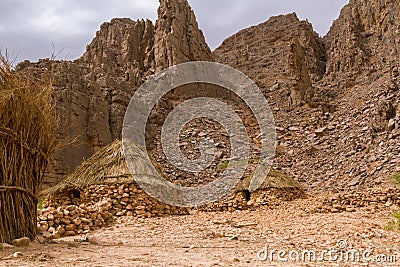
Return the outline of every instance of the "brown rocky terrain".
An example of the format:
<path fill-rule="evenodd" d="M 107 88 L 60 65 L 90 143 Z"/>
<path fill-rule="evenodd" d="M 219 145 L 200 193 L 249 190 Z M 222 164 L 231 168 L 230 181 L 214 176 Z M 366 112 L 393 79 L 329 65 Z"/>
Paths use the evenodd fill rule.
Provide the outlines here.
<path fill-rule="evenodd" d="M 319 81 L 324 73 L 325 63 L 325 53 L 322 40 L 313 30 L 312 25 L 305 21 L 299 21 L 295 13 L 291 14 L 285 15 L 270 18 L 267 22 L 243 30 L 224 41 L 213 53 L 216 59 L 216 61 L 227 64 L 240 70 L 254 80 L 265 94 L 269 88 L 274 86 L 279 87 L 284 84 L 287 88 L 291 87 L 293 91 L 297 89 L 306 91 L 310 85 L 311 79 Z M 276 103 L 272 100 L 269 104 L 273 105 Z M 288 95 L 281 95 L 286 99 Z M 281 103 L 279 105 L 283 107 L 286 105 Z M 288 94 L 292 91 L 284 92 Z"/>
<path fill-rule="evenodd" d="M 330 77 L 329 81 L 333 86 L 335 81 L 347 87 L 352 87 L 361 76 L 368 76 L 373 78 L 377 76 L 381 76 L 381 72 L 390 71 L 390 67 L 398 67 L 399 61 L 399 35 L 400 31 L 396 22 L 400 13 L 399 5 L 394 1 L 356 1 L 352 0 L 341 12 L 340 17 L 333 24 L 328 34 L 324 37 L 324 41 L 327 53 L 326 76 Z"/>
<path fill-rule="evenodd" d="M 398 77 L 399 59 L 398 51 L 400 36 L 395 21 L 400 14 L 397 3 L 393 1 L 362 1 L 352 0 L 343 10 L 325 38 L 320 38 L 313 30 L 311 25 L 304 21 L 299 21 L 294 14 L 275 17 L 260 25 L 246 29 L 227 39 L 213 53 L 217 61 L 236 67 L 254 80 L 264 92 L 273 109 L 279 135 L 278 154 L 275 161 L 276 167 L 289 173 L 314 190 L 335 190 L 360 188 L 383 183 L 388 181 L 392 175 L 400 170 L 398 162 L 400 128 L 398 107 L 400 98 Z"/>
<path fill-rule="evenodd" d="M 194 213 L 184 216 L 145 219 L 141 218 L 121 218 L 114 226 L 93 233 L 86 237 L 69 237 L 55 240 L 44 245 L 36 242 L 27 247 L 6 247 L 0 251 L 0 265 L 5 266 L 186 266 L 206 267 L 219 266 L 302 266 L 306 267 L 331 266 L 398 266 L 399 257 L 398 253 L 400 238 L 398 233 L 386 230 L 393 207 L 385 210 L 376 210 L 370 207 L 361 208 L 354 212 L 346 212 L 337 214 L 317 214 L 309 212 L 323 200 L 318 196 L 287 203 L 274 210 L 262 208 L 252 211 L 244 211 L 208 213 Z M 277 252 L 281 250 L 299 252 L 299 260 L 290 261 L 288 255 L 284 256 L 288 261 L 279 261 Z M 268 257 L 264 262 L 258 259 L 258 253 L 268 246 Z M 351 251 L 360 253 L 360 257 L 346 259 L 346 254 Z M 309 260 L 307 254 L 303 261 L 303 252 L 314 251 L 317 255 Z M 335 251 L 331 258 L 325 252 L 324 261 L 320 260 L 325 249 Z M 340 257 L 340 250 L 345 253 L 343 258 Z M 367 257 L 363 258 L 362 254 L 370 252 Z M 271 261 L 270 253 L 275 250 Z"/>
<path fill-rule="evenodd" d="M 55 75 L 55 93 L 60 121 L 59 137 L 64 146 L 49 165 L 47 181 L 53 183 L 63 178 L 85 159 L 105 145 L 120 137 L 125 110 L 136 89 L 151 75 L 174 64 L 196 60 L 217 61 L 237 68 L 255 81 L 265 95 L 274 114 L 278 137 L 277 152 L 273 168 L 293 177 L 305 186 L 306 197 L 287 203 L 282 196 L 272 200 L 268 192 L 240 196 L 231 203 L 221 206 L 221 212 L 204 212 L 200 210 L 185 210 L 184 216 L 169 216 L 180 214 L 144 197 L 134 197 L 136 188 L 111 186 L 102 188 L 90 187 L 84 192 L 94 203 L 104 196 L 110 197 L 117 208 L 81 205 L 51 206 L 39 214 L 38 222 L 43 230 L 63 230 L 59 235 L 86 234 L 79 237 L 67 237 L 39 244 L 35 242 L 26 248 L 10 247 L 0 250 L 0 265 L 16 266 L 273 266 L 294 266 L 286 263 L 257 260 L 257 253 L 267 245 L 271 248 L 293 250 L 356 249 L 387 257 L 384 263 L 352 262 L 298 262 L 295 266 L 398 266 L 399 233 L 386 229 L 400 204 L 400 193 L 392 184 L 392 175 L 400 171 L 400 94 L 399 69 L 400 29 L 398 25 L 400 10 L 396 0 L 350 0 L 325 37 L 320 37 L 309 22 L 299 20 L 295 14 L 272 17 L 264 23 L 243 30 L 227 39 L 215 51 L 211 52 L 198 25 L 194 14 L 186 0 L 160 0 L 157 22 L 115 19 L 103 24 L 83 56 L 75 61 L 42 60 L 36 63 L 22 62 L 16 69 L 32 71 L 39 75 L 44 68 L 53 68 Z M 169 111 L 188 97 L 187 93 L 192 90 L 195 96 L 209 96 L 225 98 L 225 91 L 207 90 L 205 85 L 197 85 L 166 95 L 153 112 L 149 129 L 156 136 L 148 142 L 153 157 L 160 163 L 167 164 L 159 140 L 160 125 Z M 182 150 L 190 159 L 198 156 L 197 145 L 201 137 L 212 137 L 224 148 L 216 154 L 223 163 L 229 159 L 229 141 L 221 127 L 205 119 L 189 123 L 181 132 Z M 250 134 L 252 148 L 257 153 L 257 126 L 242 103 L 232 96 L 227 100 L 242 117 Z M 196 185 L 204 182 L 196 177 L 185 174 L 166 164 L 166 177 L 185 185 Z M 205 172 L 204 183 L 216 178 L 211 175 L 221 171 L 219 163 L 212 164 L 213 169 Z M 109 224 L 114 219 L 115 225 L 86 236 L 87 232 Z M 155 205 L 166 218 L 147 218 L 158 215 L 150 212 Z M 345 241 L 345 247 L 338 247 L 338 241 Z"/>
<path fill-rule="evenodd" d="M 193 12 L 186 0 L 173 1 L 169 0 L 160 0 L 159 17 L 155 25 L 150 21 L 125 19 L 115 19 L 101 25 L 100 29 L 82 57 L 72 62 L 66 61 L 41 60 L 37 63 L 23 62 L 18 65 L 16 69 L 34 71 L 40 73 L 42 68 L 53 68 L 55 75 L 55 80 L 54 84 L 60 123 L 59 135 L 63 148 L 53 159 L 48 169 L 47 182 L 53 184 L 72 172 L 78 165 L 101 147 L 109 143 L 116 138 L 121 138 L 121 131 L 125 111 L 130 99 L 136 90 L 148 76 L 153 74 L 157 71 L 179 63 L 196 60 L 212 60 L 211 52 L 198 25 Z"/>
<path fill-rule="evenodd" d="M 64 177 L 86 158 L 103 146 L 120 137 L 124 114 L 130 98 L 138 87 L 152 74 L 174 64 L 196 60 L 214 60 L 235 67 L 254 80 L 266 96 L 274 113 L 279 140 L 274 168 L 283 170 L 312 189 L 331 190 L 379 184 L 395 172 L 400 171 L 398 166 L 400 119 L 398 105 L 399 94 L 398 67 L 399 30 L 395 24 L 400 10 L 394 1 L 372 1 L 367 3 L 353 0 L 344 8 L 327 35 L 323 38 L 313 31 L 312 25 L 306 21 L 300 21 L 295 14 L 272 17 L 267 22 L 243 30 L 224 41 L 212 54 L 206 43 L 192 10 L 186 1 L 162 0 L 158 12 L 159 17 L 155 25 L 150 21 L 133 21 L 129 19 L 116 19 L 103 24 L 83 56 L 74 62 L 41 60 L 37 63 L 26 62 L 19 64 L 18 69 L 31 69 L 39 72 L 43 68 L 53 68 L 55 73 L 55 85 L 61 124 L 59 135 L 64 147 L 52 160 L 47 180 L 52 183 Z M 153 149 L 156 158 L 163 163 L 159 144 L 157 140 Z"/>

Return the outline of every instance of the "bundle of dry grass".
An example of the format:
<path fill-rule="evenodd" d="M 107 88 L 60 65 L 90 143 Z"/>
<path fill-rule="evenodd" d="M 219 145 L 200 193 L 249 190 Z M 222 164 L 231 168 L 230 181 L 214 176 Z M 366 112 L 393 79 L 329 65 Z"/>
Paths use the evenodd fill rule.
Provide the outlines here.
<path fill-rule="evenodd" d="M 36 236 L 37 204 L 37 194 L 42 182 L 49 156 L 56 149 L 56 139 L 55 132 L 57 120 L 56 119 L 54 102 L 52 98 L 52 83 L 51 76 L 44 72 L 38 80 L 31 75 L 14 71 L 6 58 L 0 54 L 0 242 L 11 242 L 14 238 L 28 237 L 32 239 Z"/>

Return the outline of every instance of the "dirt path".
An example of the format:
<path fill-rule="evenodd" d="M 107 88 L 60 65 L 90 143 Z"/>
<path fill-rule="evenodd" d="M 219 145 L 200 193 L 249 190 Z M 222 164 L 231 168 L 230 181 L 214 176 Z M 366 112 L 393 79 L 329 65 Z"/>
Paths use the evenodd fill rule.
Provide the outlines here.
<path fill-rule="evenodd" d="M 0 250 L 0 266 L 7 266 L 211 266 L 400 266 L 400 234 L 383 229 L 391 219 L 392 208 L 381 211 L 372 211 L 367 208 L 352 213 L 328 214 L 309 214 L 310 203 L 316 203 L 317 199 L 306 199 L 284 204 L 279 209 L 235 212 L 231 213 L 198 213 L 187 216 L 144 219 L 137 218 L 117 224 L 110 228 L 93 233 L 93 243 L 81 242 L 82 237 L 63 238 L 53 243 L 45 245 L 34 243 L 26 248 L 16 248 Z M 261 261 L 257 258 L 266 256 L 258 253 L 267 246 L 268 260 Z M 280 250 L 287 251 L 281 255 L 289 261 L 283 263 L 277 258 Z M 315 261 L 312 254 L 313 250 L 318 258 L 324 257 L 325 262 Z M 356 255 L 360 253 L 360 262 L 355 262 L 351 255 Z M 343 247 L 343 258 L 336 250 Z M 377 259 L 383 261 L 386 255 L 386 262 L 382 263 L 373 262 Z M 299 256 L 299 261 L 290 261 L 289 252 L 294 260 Z M 17 251 L 23 254 L 16 257 L 11 256 Z"/>

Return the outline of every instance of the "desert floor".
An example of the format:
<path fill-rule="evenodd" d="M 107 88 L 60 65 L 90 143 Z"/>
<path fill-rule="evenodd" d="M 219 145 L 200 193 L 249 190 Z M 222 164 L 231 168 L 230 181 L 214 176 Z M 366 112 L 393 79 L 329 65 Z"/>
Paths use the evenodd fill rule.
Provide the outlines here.
<path fill-rule="evenodd" d="M 90 238 L 76 236 L 55 240 L 45 244 L 34 242 L 25 248 L 9 248 L 0 250 L 0 266 L 7 266 L 400 266 L 400 233 L 385 228 L 392 219 L 393 207 L 382 210 L 374 210 L 367 208 L 360 209 L 355 212 L 348 212 L 333 214 L 314 214 L 310 211 L 322 196 L 313 196 L 308 198 L 286 203 L 273 210 L 261 208 L 254 211 L 244 211 L 229 213 L 211 213 L 195 212 L 191 215 L 159 218 L 123 218 L 108 228 L 91 233 Z M 315 251 L 315 258 L 311 253 Z"/>

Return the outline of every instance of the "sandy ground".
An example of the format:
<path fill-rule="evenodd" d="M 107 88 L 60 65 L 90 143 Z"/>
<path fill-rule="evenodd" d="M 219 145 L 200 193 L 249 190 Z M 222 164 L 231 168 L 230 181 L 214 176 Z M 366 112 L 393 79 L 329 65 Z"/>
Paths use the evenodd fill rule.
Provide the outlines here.
<path fill-rule="evenodd" d="M 347 212 L 338 214 L 310 214 L 311 204 L 319 200 L 310 198 L 287 203 L 274 210 L 263 209 L 230 213 L 196 213 L 186 216 L 143 219 L 125 219 L 104 230 L 100 230 L 91 234 L 92 242 L 86 242 L 85 237 L 72 237 L 59 239 L 47 244 L 32 243 L 27 248 L 12 248 L 0 250 L 0 266 L 211 266 L 400 266 L 400 233 L 384 229 L 392 219 L 393 208 L 377 211 L 373 211 L 366 208 L 351 213 Z M 281 252 L 281 259 L 277 258 Z M 356 255 L 360 256 L 359 262 Z M 316 253 L 314 258 L 312 252 Z"/>

